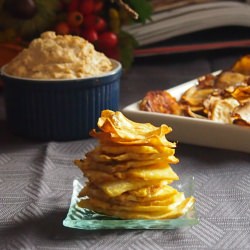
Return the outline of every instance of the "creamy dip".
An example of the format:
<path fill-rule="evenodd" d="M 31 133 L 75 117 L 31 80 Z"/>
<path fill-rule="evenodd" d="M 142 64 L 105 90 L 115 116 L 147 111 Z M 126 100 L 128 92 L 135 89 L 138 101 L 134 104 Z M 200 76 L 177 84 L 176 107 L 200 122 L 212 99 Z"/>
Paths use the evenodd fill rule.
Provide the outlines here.
<path fill-rule="evenodd" d="M 94 46 L 82 37 L 69 35 L 56 35 L 56 32 L 48 31 L 41 34 L 40 38 L 35 39 L 30 43 L 29 47 L 24 49 L 6 66 L 5 71 L 7 74 L 15 76 L 36 79 L 71 79 L 97 76 L 112 70 L 112 62 L 104 54 L 95 50 Z"/>

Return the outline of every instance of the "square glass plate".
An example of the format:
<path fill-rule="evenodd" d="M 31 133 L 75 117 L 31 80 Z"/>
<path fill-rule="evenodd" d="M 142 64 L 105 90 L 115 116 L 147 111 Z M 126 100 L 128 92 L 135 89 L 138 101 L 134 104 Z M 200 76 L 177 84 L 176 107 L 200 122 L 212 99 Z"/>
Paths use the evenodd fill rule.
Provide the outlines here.
<path fill-rule="evenodd" d="M 140 100 L 125 107 L 122 111 L 128 118 L 136 122 L 141 122 L 145 123 L 149 122 L 156 126 L 160 126 L 162 124 L 166 124 L 174 130 L 166 136 L 170 140 L 185 143 L 203 146 L 233 150 L 250 153 L 250 130 L 249 128 L 237 125 L 220 123 L 209 120 L 187 117 L 168 114 L 158 113 L 142 111 L 138 108 Z M 196 79 L 190 81 L 167 90 L 168 92 L 178 100 L 185 91 L 192 86 L 198 83 Z M 217 71 L 212 74 L 217 74 L 221 71 Z"/>
<path fill-rule="evenodd" d="M 175 229 L 183 227 L 190 226 L 197 224 L 198 222 L 197 214 L 194 206 L 190 209 L 186 215 L 176 219 L 151 220 L 139 219 L 135 219 L 125 220 L 99 214 L 87 209 L 84 209 L 77 206 L 77 201 L 79 200 L 78 195 L 83 186 L 78 180 L 73 180 L 73 190 L 70 207 L 67 215 L 62 224 L 66 227 L 80 229 L 88 230 L 111 229 Z M 193 177 L 178 181 L 176 181 L 174 186 L 180 191 L 183 191 L 186 197 L 193 195 L 194 189 L 194 181 Z"/>

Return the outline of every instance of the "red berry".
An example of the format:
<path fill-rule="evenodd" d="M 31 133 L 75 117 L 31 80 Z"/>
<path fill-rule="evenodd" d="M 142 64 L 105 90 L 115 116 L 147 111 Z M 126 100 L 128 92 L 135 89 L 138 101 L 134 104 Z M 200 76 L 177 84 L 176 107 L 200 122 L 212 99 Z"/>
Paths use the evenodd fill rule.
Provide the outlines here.
<path fill-rule="evenodd" d="M 70 28 L 67 22 L 58 22 L 60 23 L 56 24 L 55 29 L 56 33 L 62 35 L 64 35 L 69 34 L 70 30 Z"/>
<path fill-rule="evenodd" d="M 94 1 L 92 0 L 84 0 L 80 3 L 80 7 L 79 9 L 82 14 L 85 15 L 93 13 L 94 9 Z"/>
<path fill-rule="evenodd" d="M 93 29 L 87 29 L 83 30 L 82 34 L 83 38 L 84 38 L 90 42 L 90 43 L 94 43 L 98 40 L 98 36 L 97 32 Z"/>
<path fill-rule="evenodd" d="M 118 43 L 118 38 L 116 34 L 112 32 L 108 31 L 107 31 L 105 32 L 104 32 L 99 35 L 98 42 L 98 48 L 103 49 L 111 48 L 115 47 Z"/>
<path fill-rule="evenodd" d="M 81 25 L 83 21 L 83 16 L 80 12 L 76 11 L 72 11 L 74 12 L 69 12 L 67 18 L 67 20 L 70 26 L 75 27 L 77 27 Z"/>
<path fill-rule="evenodd" d="M 104 31 L 106 29 L 107 25 L 106 21 L 101 17 L 97 16 L 96 16 L 95 20 L 94 27 L 98 32 Z"/>
<path fill-rule="evenodd" d="M 104 31 L 106 29 L 107 25 L 106 21 L 101 17 L 100 16 L 92 15 L 86 15 L 84 18 L 84 27 L 87 28 L 92 28 L 96 30 L 98 32 Z"/>
<path fill-rule="evenodd" d="M 100 12 L 103 8 L 104 4 L 104 1 L 102 0 L 95 0 L 94 3 L 94 12 L 96 13 Z"/>

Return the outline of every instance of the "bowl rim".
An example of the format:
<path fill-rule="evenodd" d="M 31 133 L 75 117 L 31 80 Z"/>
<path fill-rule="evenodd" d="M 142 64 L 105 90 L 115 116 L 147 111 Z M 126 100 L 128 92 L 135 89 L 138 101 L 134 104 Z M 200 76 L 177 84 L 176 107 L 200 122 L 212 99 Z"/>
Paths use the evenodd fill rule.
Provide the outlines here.
<path fill-rule="evenodd" d="M 35 82 L 68 82 L 75 81 L 88 80 L 99 79 L 105 77 L 111 76 L 117 74 L 122 68 L 122 64 L 117 60 L 110 58 L 108 59 L 112 62 L 113 68 L 112 70 L 96 76 L 83 77 L 79 78 L 67 78 L 49 79 L 41 79 L 22 77 L 16 76 L 8 74 L 5 72 L 4 71 L 5 68 L 8 64 L 3 65 L 0 69 L 0 77 L 4 76 L 13 79 L 20 80 L 34 83 Z"/>

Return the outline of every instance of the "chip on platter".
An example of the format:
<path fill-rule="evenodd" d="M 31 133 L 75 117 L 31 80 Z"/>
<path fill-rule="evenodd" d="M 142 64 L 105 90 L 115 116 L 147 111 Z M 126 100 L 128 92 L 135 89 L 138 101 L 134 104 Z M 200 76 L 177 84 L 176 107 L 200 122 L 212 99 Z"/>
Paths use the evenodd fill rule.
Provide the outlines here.
<path fill-rule="evenodd" d="M 249 122 L 243 107 L 245 103 L 250 102 L 250 53 L 239 58 L 230 68 L 222 70 L 214 74 L 210 73 L 197 78 L 196 80 L 196 84 L 189 86 L 180 96 L 178 100 L 172 101 L 174 97 L 165 90 L 160 91 L 168 98 L 159 98 L 159 90 L 152 90 L 146 93 L 139 103 L 138 105 L 139 109 L 143 111 L 156 112 L 153 106 L 156 106 L 157 112 L 177 115 L 190 117 L 205 120 L 203 119 L 210 120 L 221 123 L 233 124 L 241 126 L 249 127 Z M 243 117 L 236 114 L 235 109 L 236 107 L 244 113 Z M 174 110 L 179 107 L 179 112 L 166 112 L 166 106 L 168 111 Z M 160 104 L 158 105 L 153 105 L 151 104 Z"/>

